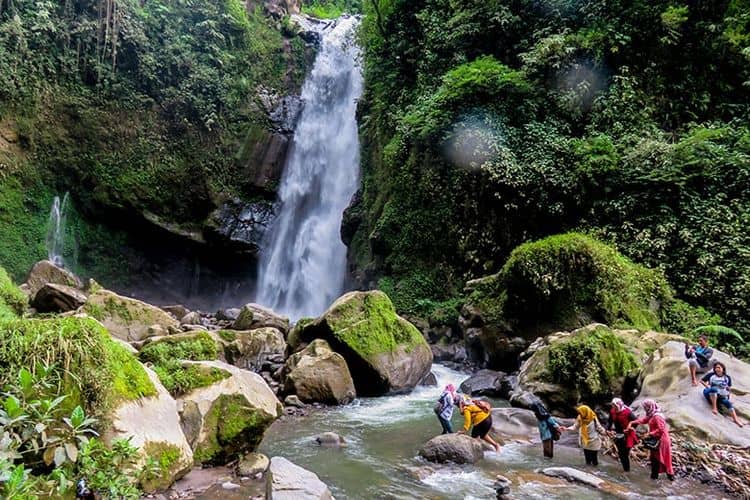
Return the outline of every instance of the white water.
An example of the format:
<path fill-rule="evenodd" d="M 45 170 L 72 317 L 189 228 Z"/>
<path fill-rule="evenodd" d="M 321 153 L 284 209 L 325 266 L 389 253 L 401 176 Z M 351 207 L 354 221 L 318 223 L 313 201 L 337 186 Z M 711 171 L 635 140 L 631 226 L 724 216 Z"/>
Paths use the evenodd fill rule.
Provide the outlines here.
<path fill-rule="evenodd" d="M 65 227 L 69 198 L 69 194 L 66 192 L 61 200 L 59 196 L 55 196 L 50 211 L 46 244 L 48 255 L 48 260 L 61 267 L 65 266 L 63 255 Z"/>
<path fill-rule="evenodd" d="M 354 17 L 342 17 L 334 24 L 323 28 L 321 46 L 312 70 L 302 89 L 303 109 L 298 123 L 278 194 L 280 205 L 279 215 L 264 241 L 260 259 L 256 301 L 296 320 L 304 316 L 318 316 L 343 291 L 346 263 L 346 249 L 340 237 L 342 215 L 358 186 L 359 146 L 356 118 L 356 101 L 362 93 L 362 76 L 358 59 L 359 51 L 354 39 L 359 20 Z"/>

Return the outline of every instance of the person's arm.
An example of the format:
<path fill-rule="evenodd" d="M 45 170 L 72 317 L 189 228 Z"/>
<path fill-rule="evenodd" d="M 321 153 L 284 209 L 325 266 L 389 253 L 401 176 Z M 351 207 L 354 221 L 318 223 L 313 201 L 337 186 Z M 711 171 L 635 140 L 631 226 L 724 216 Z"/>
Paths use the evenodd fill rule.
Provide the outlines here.
<path fill-rule="evenodd" d="M 725 375 L 727 379 L 728 384 L 727 385 L 727 397 L 726 395 L 727 400 L 729 400 L 731 395 L 732 380 L 730 376 L 729 375 Z"/>
<path fill-rule="evenodd" d="M 563 429 L 571 431 L 575 431 L 579 429 L 580 423 L 578 418 L 576 418 L 573 425 L 572 425 L 568 427 L 563 427 Z"/>
<path fill-rule="evenodd" d="M 705 386 L 707 389 L 710 385 L 709 384 L 710 379 L 713 374 L 713 372 L 707 372 L 701 379 L 701 384 Z"/>
<path fill-rule="evenodd" d="M 636 427 L 643 424 L 647 423 L 649 419 L 648 418 L 647 416 L 644 416 L 640 418 L 635 418 L 635 419 L 628 423 L 625 429 L 626 430 Z"/>
<path fill-rule="evenodd" d="M 689 359 L 690 359 L 692 355 L 691 347 L 686 341 L 684 348 L 684 353 L 686 358 Z"/>
<path fill-rule="evenodd" d="M 606 431 L 599 421 L 597 417 L 594 421 L 596 430 L 600 435 L 604 435 L 606 432 Z"/>
<path fill-rule="evenodd" d="M 467 406 L 464 411 L 464 431 L 468 431 L 471 427 L 471 413 Z"/>
<path fill-rule="evenodd" d="M 666 424 L 663 418 L 656 416 L 654 419 L 656 424 L 656 428 L 648 433 L 648 435 L 656 438 L 660 439 L 666 430 Z"/>
<path fill-rule="evenodd" d="M 611 431 L 612 429 L 615 416 L 615 414 L 614 410 L 611 410 L 609 416 L 609 417 L 606 428 L 607 431 Z"/>

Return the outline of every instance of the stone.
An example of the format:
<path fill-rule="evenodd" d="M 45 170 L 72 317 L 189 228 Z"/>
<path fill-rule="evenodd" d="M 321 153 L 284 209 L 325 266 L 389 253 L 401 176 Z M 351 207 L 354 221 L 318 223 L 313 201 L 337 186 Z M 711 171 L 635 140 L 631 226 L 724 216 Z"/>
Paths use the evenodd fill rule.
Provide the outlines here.
<path fill-rule="evenodd" d="M 533 412 L 529 410 L 518 408 L 494 408 L 492 412 L 492 430 L 493 434 L 500 436 L 505 440 L 509 440 L 539 443 L 539 433 L 537 420 Z M 562 433 L 561 438 L 556 444 L 565 445 L 576 447 L 578 442 L 576 433 Z M 557 422 L 563 426 L 568 426 L 573 425 L 575 419 L 570 419 L 554 417 Z"/>
<path fill-rule="evenodd" d="M 54 312 L 57 313 L 71 311 L 75 310 L 82 306 L 87 300 L 87 296 L 79 289 L 68 286 L 51 283 L 46 283 L 34 296 L 31 305 L 40 313 Z"/>
<path fill-rule="evenodd" d="M 346 446 L 346 442 L 343 437 L 333 432 L 326 432 L 316 436 L 315 440 L 318 445 L 326 447 L 341 447 Z"/>
<path fill-rule="evenodd" d="M 299 333 L 300 341 L 309 342 L 315 338 L 321 338 L 327 341 L 333 349 L 344 357 L 354 381 L 357 394 L 363 396 L 371 396 L 410 391 L 429 373 L 432 363 L 432 355 L 429 346 L 417 328 L 396 314 L 394 307 L 387 295 L 378 290 L 365 292 L 350 292 L 337 299 L 322 316 L 304 325 Z"/>
<path fill-rule="evenodd" d="M 304 408 L 306 405 L 295 395 L 288 395 L 284 400 L 284 405 L 299 408 Z"/>
<path fill-rule="evenodd" d="M 463 464 L 468 463 L 472 464 L 482 459 L 484 455 L 482 444 L 476 439 L 464 434 L 455 434 L 448 434 L 440 435 L 429 440 L 419 451 L 419 455 L 429 461 L 440 463 L 451 462 L 459 464 Z"/>
<path fill-rule="evenodd" d="M 222 483 L 221 488 L 227 490 L 236 490 L 241 488 L 241 486 L 230 481 L 225 481 L 227 482 Z"/>
<path fill-rule="evenodd" d="M 464 342 L 460 341 L 455 343 L 446 344 L 442 343 L 435 344 L 431 344 L 430 347 L 435 361 L 448 361 L 458 363 L 463 363 L 467 362 L 468 358 Z"/>
<path fill-rule="evenodd" d="M 185 407 L 196 405 L 200 422 L 200 430 L 196 438 L 191 442 L 196 463 L 217 465 L 226 463 L 249 451 L 254 451 L 260 442 L 266 429 L 281 414 L 282 408 L 280 403 L 265 381 L 257 374 L 241 369 L 220 361 L 203 361 L 195 362 L 185 361 L 185 364 L 196 365 L 206 368 L 217 368 L 230 373 L 229 377 L 215 382 L 209 386 L 194 389 L 177 400 Z M 195 427 L 195 423 L 191 421 L 190 426 Z"/>
<path fill-rule="evenodd" d="M 267 228 L 275 217 L 274 208 L 271 202 L 264 201 L 244 202 L 238 199 L 234 199 L 226 202 L 209 215 L 203 227 L 203 234 L 207 242 L 217 246 L 221 246 L 237 252 L 255 255 L 259 252 L 260 245 Z"/>
<path fill-rule="evenodd" d="M 185 315 L 179 320 L 181 325 L 201 325 L 202 323 L 201 317 L 200 313 L 194 311 L 189 313 Z"/>
<path fill-rule="evenodd" d="M 167 331 L 179 328 L 179 323 L 168 313 L 157 307 L 138 300 L 122 296 L 102 288 L 94 282 L 91 286 L 88 300 L 83 307 L 83 311 L 101 322 L 113 336 L 130 342 L 135 341 L 140 341 L 152 335 L 148 330 L 154 325 L 159 325 Z"/>
<path fill-rule="evenodd" d="M 270 459 L 265 455 L 260 453 L 252 452 L 247 454 L 238 462 L 237 469 L 237 474 L 241 477 L 253 477 L 257 474 L 262 474 L 266 472 L 270 464 Z"/>
<path fill-rule="evenodd" d="M 48 260 L 43 260 L 36 263 L 30 271 L 25 283 L 28 288 L 29 295 L 32 299 L 43 286 L 50 283 L 58 285 L 62 285 L 74 288 L 81 289 L 82 285 L 81 280 L 71 272 L 63 268 L 56 265 Z"/>
<path fill-rule="evenodd" d="M 270 309 L 260 305 L 251 303 L 244 305 L 241 309 L 238 317 L 231 328 L 235 330 L 249 330 L 267 327 L 276 328 L 285 335 L 289 330 L 289 319 L 276 313 Z"/>
<path fill-rule="evenodd" d="M 436 376 L 434 372 L 429 372 L 419 383 L 420 386 L 428 386 L 433 387 L 438 385 L 437 377 Z"/>
<path fill-rule="evenodd" d="M 561 478 L 571 482 L 579 483 L 599 489 L 605 484 L 605 480 L 594 475 L 571 467 L 550 467 L 542 469 L 542 473 L 548 476 L 553 477 Z"/>
<path fill-rule="evenodd" d="M 213 335 L 224 345 L 224 351 L 227 362 L 244 369 L 259 371 L 269 359 L 275 359 L 279 356 L 284 356 L 287 346 L 281 331 L 273 327 L 263 327 L 252 330 L 239 331 L 231 330 L 222 330 Z"/>
<path fill-rule="evenodd" d="M 216 319 L 223 321 L 235 321 L 239 317 L 240 309 L 238 308 L 229 308 L 227 309 L 221 309 L 216 312 Z"/>
<path fill-rule="evenodd" d="M 462 382 L 459 388 L 460 392 L 472 395 L 495 397 L 499 397 L 500 395 L 503 381 L 507 375 L 506 373 L 487 369 L 482 369 L 467 379 Z"/>
<path fill-rule="evenodd" d="M 637 399 L 631 406 L 635 409 L 639 408 L 644 399 L 653 399 L 660 405 L 671 430 L 695 442 L 701 441 L 719 444 L 727 444 L 746 448 L 750 447 L 750 425 L 740 428 L 733 423 L 730 417 L 723 415 L 713 415 L 709 404 L 702 394 L 703 386 L 692 387 L 686 360 L 684 356 L 684 343 L 676 341 L 670 341 L 655 350 L 644 366 L 639 378 L 641 389 Z M 714 348 L 713 361 L 719 361 L 725 364 L 728 373 L 736 386 L 732 388 L 731 400 L 741 420 L 746 423 L 750 422 L 750 394 L 745 390 L 744 381 L 750 380 L 750 364 L 730 356 Z"/>
<path fill-rule="evenodd" d="M 109 444 L 116 438 L 130 439 L 130 444 L 141 450 L 141 458 L 136 466 L 141 467 L 145 462 L 147 456 L 152 459 L 160 466 L 159 474 L 150 479 L 142 481 L 141 485 L 146 492 L 166 489 L 177 480 L 189 472 L 193 465 L 193 453 L 180 424 L 177 403 L 162 385 L 154 372 L 146 368 L 148 374 L 157 391 L 157 395 L 123 403 L 113 410 L 110 424 L 102 435 L 105 442 Z"/>
<path fill-rule="evenodd" d="M 191 311 L 184 306 L 178 304 L 176 305 L 161 306 L 161 309 L 173 315 L 178 321 L 181 319 Z"/>
<path fill-rule="evenodd" d="M 267 476 L 267 492 L 266 496 L 268 500 L 332 500 L 333 496 L 328 488 L 319 478 L 316 474 L 300 467 L 283 457 L 272 457 Z"/>
<path fill-rule="evenodd" d="M 333 351 L 325 340 L 316 339 L 302 351 L 291 356 L 286 363 L 281 378 L 285 392 L 296 394 L 303 401 L 307 403 L 318 402 L 328 404 L 345 404 L 353 400 L 356 394 L 353 380 L 345 360 L 341 355 Z"/>

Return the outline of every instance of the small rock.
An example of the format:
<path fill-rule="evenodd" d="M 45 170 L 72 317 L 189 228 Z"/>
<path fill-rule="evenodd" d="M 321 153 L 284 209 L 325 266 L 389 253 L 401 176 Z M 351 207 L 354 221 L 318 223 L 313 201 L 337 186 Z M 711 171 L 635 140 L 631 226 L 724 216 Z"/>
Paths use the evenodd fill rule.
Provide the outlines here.
<path fill-rule="evenodd" d="M 244 477 L 249 477 L 261 475 L 267 470 L 270 464 L 269 458 L 261 453 L 251 452 L 244 456 L 239 462 L 237 466 L 237 475 Z"/>
<path fill-rule="evenodd" d="M 325 447 L 342 447 L 347 445 L 343 437 L 333 432 L 326 432 L 316 436 L 315 440 L 318 444 Z"/>
<path fill-rule="evenodd" d="M 185 306 L 177 304 L 177 305 L 162 306 L 161 309 L 173 315 L 179 322 L 182 318 L 190 312 Z"/>
<path fill-rule="evenodd" d="M 240 308 L 229 308 L 227 309 L 221 309 L 216 312 L 216 319 L 220 321 L 235 321 L 239 316 L 240 312 Z"/>
<path fill-rule="evenodd" d="M 284 399 L 284 403 L 286 406 L 290 406 L 298 408 L 304 408 L 305 404 L 295 395 L 289 395 Z"/>
<path fill-rule="evenodd" d="M 154 324 L 154 325 L 149 326 L 147 331 L 150 338 L 151 337 L 159 337 L 164 336 L 168 334 L 167 330 L 162 326 L 158 324 Z"/>
<path fill-rule="evenodd" d="M 194 311 L 195 312 L 190 312 L 184 316 L 180 320 L 180 325 L 201 325 L 201 317 L 199 313 Z"/>
<path fill-rule="evenodd" d="M 493 487 L 494 487 L 498 499 L 502 498 L 510 493 L 510 489 L 511 481 L 506 477 L 501 475 L 497 475 L 496 480 Z"/>
<path fill-rule="evenodd" d="M 227 482 L 222 483 L 222 488 L 226 490 L 234 490 L 239 489 L 242 487 L 241 486 L 231 482 L 227 481 Z"/>
<path fill-rule="evenodd" d="M 437 378 L 434 372 L 430 372 L 420 381 L 418 385 L 423 386 L 436 386 L 438 385 Z"/>

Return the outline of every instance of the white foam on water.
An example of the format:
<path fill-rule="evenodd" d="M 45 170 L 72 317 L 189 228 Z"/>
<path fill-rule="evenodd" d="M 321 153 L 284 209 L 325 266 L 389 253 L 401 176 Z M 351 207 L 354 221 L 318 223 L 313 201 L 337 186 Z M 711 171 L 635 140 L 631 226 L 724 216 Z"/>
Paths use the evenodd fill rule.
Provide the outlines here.
<path fill-rule="evenodd" d="M 492 498 L 495 496 L 494 481 L 486 476 L 483 472 L 475 470 L 470 471 L 443 469 L 429 475 L 421 480 L 422 483 L 442 493 L 448 494 L 453 498 L 463 498 L 467 500 L 475 498 Z"/>

